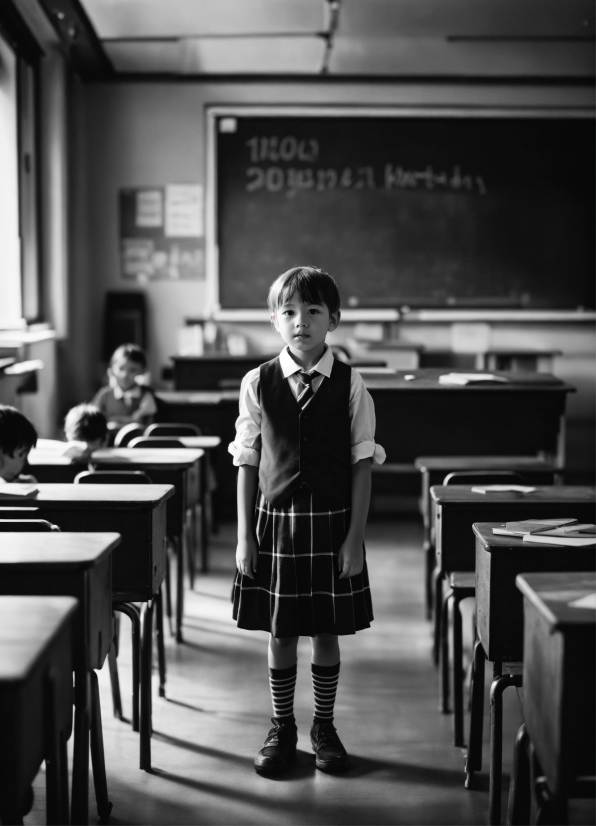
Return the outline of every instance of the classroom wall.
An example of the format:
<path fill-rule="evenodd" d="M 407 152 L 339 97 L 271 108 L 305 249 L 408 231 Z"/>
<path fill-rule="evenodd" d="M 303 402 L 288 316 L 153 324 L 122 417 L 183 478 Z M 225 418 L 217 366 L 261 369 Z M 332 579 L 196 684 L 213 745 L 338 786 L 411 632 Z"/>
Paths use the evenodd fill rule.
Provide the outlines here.
<path fill-rule="evenodd" d="M 135 83 L 85 85 L 76 103 L 82 110 L 76 128 L 77 175 L 85 178 L 77 183 L 72 213 L 76 264 L 75 280 L 90 286 L 77 291 L 74 312 L 87 317 L 86 305 L 92 304 L 93 311 L 84 329 L 85 345 L 73 331 L 76 356 L 92 365 L 99 361 L 103 303 L 106 290 L 138 289 L 137 285 L 120 278 L 118 251 L 118 190 L 122 187 L 205 182 L 204 107 L 209 104 L 312 104 L 486 106 L 592 106 L 590 88 L 561 86 L 409 84 L 267 83 Z M 159 378 L 160 370 L 177 347 L 177 333 L 186 316 L 201 314 L 205 299 L 205 284 L 200 281 L 174 283 L 158 281 L 146 285 L 149 314 L 150 366 L 155 379 Z M 83 386 L 76 386 L 76 391 L 88 396 L 98 378 L 92 369 L 87 372 Z"/>
<path fill-rule="evenodd" d="M 64 365 L 68 376 L 62 408 L 91 395 L 102 380 L 101 343 L 105 291 L 144 289 L 148 306 L 149 364 L 155 385 L 160 385 L 162 369 L 177 350 L 178 332 L 186 317 L 200 315 L 206 302 L 205 281 L 153 282 L 142 287 L 121 278 L 119 270 L 118 194 L 119 188 L 180 183 L 205 183 L 205 106 L 212 104 L 408 105 L 415 106 L 498 107 L 594 107 L 591 87 L 559 84 L 407 83 L 353 83 L 149 82 L 82 84 L 75 82 L 71 90 L 71 117 L 70 258 L 70 333 Z M 579 456 L 594 421 L 594 326 L 525 325 L 495 326 L 492 343 L 523 343 L 528 347 L 557 347 L 570 352 L 570 358 L 557 361 L 557 371 L 566 380 L 580 379 L 581 395 L 571 402 L 572 417 L 582 419 L 581 435 L 571 433 Z M 420 325 L 404 330 L 404 335 L 428 341 L 449 342 L 449 325 Z M 266 348 L 276 342 L 265 326 L 248 325 L 246 332 Z"/>

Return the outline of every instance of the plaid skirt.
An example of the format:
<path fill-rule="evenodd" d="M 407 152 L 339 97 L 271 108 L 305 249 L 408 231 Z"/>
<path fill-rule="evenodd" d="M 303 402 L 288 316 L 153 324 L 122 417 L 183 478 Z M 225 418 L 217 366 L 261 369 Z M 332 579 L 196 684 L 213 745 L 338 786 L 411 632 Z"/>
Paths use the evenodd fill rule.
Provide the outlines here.
<path fill-rule="evenodd" d="M 274 508 L 260 492 L 256 509 L 256 530 L 259 550 L 257 570 L 254 580 L 237 571 L 233 591 L 233 616 L 239 627 L 250 630 L 270 631 L 275 637 L 313 636 L 318 633 L 347 635 L 371 626 L 373 614 L 366 559 L 361 574 L 339 580 L 337 557 L 350 525 L 350 507 L 331 511 L 315 498 L 309 488 L 303 487 L 298 490 L 284 507 Z"/>

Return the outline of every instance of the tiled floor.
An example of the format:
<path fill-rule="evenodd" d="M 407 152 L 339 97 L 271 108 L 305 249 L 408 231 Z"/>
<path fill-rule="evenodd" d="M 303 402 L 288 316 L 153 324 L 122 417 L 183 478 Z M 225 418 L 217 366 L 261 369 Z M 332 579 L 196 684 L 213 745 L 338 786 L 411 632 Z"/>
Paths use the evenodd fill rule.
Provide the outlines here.
<path fill-rule="evenodd" d="M 167 635 L 167 699 L 154 698 L 153 773 L 138 770 L 138 737 L 127 724 L 113 719 L 107 667 L 100 674 L 109 793 L 114 806 L 112 824 L 477 824 L 487 822 L 487 773 L 478 776 L 479 790 L 465 791 L 462 750 L 452 745 L 451 717 L 437 712 L 437 673 L 430 658 L 430 629 L 423 610 L 421 531 L 417 521 L 372 522 L 368 528 L 367 553 L 376 618 L 371 628 L 342 642 L 342 665 L 335 724 L 352 758 L 352 767 L 342 776 L 329 776 L 316 771 L 308 737 L 312 706 L 309 640 L 300 642 L 296 712 L 299 728 L 299 757 L 288 773 L 271 779 L 254 774 L 252 759 L 269 728 L 271 715 L 266 666 L 267 634 L 238 630 L 231 618 L 230 591 L 234 561 L 234 525 L 224 525 L 212 545 L 212 572 L 198 579 L 193 593 L 186 594 L 185 643 L 179 646 Z M 505 771 L 509 768 L 512 739 L 520 720 L 517 697 L 511 690 L 505 694 Z M 130 651 L 125 621 L 119 664 L 122 689 L 127 692 L 130 681 Z M 45 823 L 42 772 L 35 783 L 36 802 L 25 823 Z M 506 808 L 506 776 L 502 804 Z"/>

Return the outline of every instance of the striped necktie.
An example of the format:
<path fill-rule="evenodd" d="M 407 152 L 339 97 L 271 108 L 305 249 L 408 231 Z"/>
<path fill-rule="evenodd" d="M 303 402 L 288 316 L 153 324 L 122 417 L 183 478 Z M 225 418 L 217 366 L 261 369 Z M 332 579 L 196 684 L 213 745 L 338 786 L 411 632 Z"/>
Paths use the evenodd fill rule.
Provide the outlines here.
<path fill-rule="evenodd" d="M 313 379 L 317 373 L 311 374 L 300 371 L 298 374 L 299 385 L 297 399 L 299 405 L 303 410 L 314 394 L 312 383 Z"/>

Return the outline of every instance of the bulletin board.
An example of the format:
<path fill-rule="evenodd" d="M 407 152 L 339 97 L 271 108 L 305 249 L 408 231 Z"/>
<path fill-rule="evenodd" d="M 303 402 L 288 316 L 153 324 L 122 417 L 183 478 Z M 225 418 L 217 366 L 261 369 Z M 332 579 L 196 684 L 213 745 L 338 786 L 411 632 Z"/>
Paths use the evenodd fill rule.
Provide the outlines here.
<path fill-rule="evenodd" d="M 121 189 L 119 195 L 120 219 L 120 265 L 122 278 L 143 283 L 152 280 L 166 280 L 173 281 L 205 278 L 203 186 L 199 185 L 176 184 L 162 186 Z"/>

